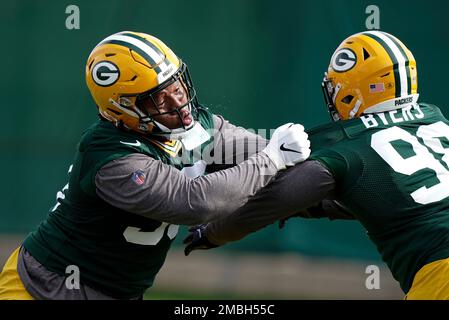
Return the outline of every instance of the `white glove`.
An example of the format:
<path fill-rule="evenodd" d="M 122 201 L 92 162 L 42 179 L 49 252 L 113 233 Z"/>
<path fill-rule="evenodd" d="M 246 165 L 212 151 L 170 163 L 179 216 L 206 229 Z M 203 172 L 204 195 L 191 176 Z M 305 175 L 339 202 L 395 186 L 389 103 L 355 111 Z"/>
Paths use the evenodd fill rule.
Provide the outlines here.
<path fill-rule="evenodd" d="M 267 146 L 262 150 L 275 164 L 278 170 L 284 169 L 288 166 L 292 166 L 297 163 L 302 162 L 310 156 L 311 151 L 307 133 L 304 132 L 304 127 L 299 124 L 287 123 L 277 128 L 274 132 Z"/>

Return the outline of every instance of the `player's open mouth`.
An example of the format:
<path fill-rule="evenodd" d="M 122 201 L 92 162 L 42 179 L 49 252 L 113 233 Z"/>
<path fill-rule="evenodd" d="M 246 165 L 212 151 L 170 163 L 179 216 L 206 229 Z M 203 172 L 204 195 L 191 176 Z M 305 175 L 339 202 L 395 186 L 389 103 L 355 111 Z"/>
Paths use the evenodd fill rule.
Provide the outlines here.
<path fill-rule="evenodd" d="M 189 114 L 185 116 L 182 120 L 184 126 L 188 126 L 192 123 L 193 119 L 191 115 L 192 114 Z"/>

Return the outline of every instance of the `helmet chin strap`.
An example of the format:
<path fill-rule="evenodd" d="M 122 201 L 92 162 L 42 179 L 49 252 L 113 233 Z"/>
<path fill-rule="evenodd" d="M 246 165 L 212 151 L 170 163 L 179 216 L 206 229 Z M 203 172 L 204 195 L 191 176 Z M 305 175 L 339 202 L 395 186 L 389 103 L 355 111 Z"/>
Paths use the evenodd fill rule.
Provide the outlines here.
<path fill-rule="evenodd" d="M 157 133 L 152 133 L 156 135 L 164 136 L 171 139 L 179 139 L 182 135 L 186 133 L 191 129 L 192 129 L 195 124 L 195 123 L 194 119 L 192 122 L 189 126 L 184 128 L 182 127 L 174 129 L 170 129 L 161 123 L 157 121 L 153 120 L 154 124 L 162 131 Z"/>
<path fill-rule="evenodd" d="M 164 136 L 171 139 L 177 139 L 185 133 L 191 129 L 192 129 L 195 124 L 195 120 L 192 120 L 192 122 L 189 126 L 172 129 L 169 128 L 157 121 L 153 119 L 154 124 L 158 127 L 161 132 L 155 134 Z M 189 112 L 191 112 L 191 104 L 189 103 L 187 107 Z M 181 121 L 182 121 L 182 117 L 178 110 L 178 115 Z"/>
<path fill-rule="evenodd" d="M 161 132 L 153 133 L 155 135 L 162 136 L 168 139 L 173 140 L 177 140 L 181 142 L 186 150 L 190 151 L 199 146 L 203 143 L 210 139 L 210 135 L 202 126 L 200 122 L 193 119 L 191 123 L 186 127 L 182 127 L 174 129 L 171 129 L 167 127 L 153 118 L 153 123 L 158 127 Z M 189 102 L 188 109 L 190 113 L 192 108 Z M 180 118 L 181 120 L 181 114 L 178 112 Z"/>
<path fill-rule="evenodd" d="M 154 121 L 157 126 L 163 131 L 169 131 L 155 134 L 156 135 L 163 136 L 169 139 L 173 140 L 177 140 L 181 142 L 186 150 L 189 151 L 194 149 L 210 139 L 210 134 L 202 127 L 201 123 L 197 121 L 193 121 L 188 127 L 184 128 L 179 128 L 171 130 L 166 127 L 158 122 Z"/>

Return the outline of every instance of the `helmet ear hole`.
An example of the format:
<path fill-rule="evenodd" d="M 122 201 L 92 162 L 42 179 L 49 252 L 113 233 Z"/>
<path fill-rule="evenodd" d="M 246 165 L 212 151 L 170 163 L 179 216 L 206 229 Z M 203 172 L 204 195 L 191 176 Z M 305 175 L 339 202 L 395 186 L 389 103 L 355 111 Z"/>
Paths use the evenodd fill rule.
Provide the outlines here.
<path fill-rule="evenodd" d="M 346 104 L 350 104 L 354 97 L 355 96 L 349 95 L 345 96 L 342 100 L 341 98 L 341 102 Z"/>

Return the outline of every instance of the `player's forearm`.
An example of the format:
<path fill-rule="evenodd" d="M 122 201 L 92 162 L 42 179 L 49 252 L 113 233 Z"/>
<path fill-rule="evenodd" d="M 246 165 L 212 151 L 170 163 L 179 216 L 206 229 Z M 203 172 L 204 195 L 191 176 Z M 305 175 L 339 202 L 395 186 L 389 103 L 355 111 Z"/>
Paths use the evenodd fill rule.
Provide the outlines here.
<path fill-rule="evenodd" d="M 291 168 L 279 174 L 275 180 L 251 198 L 249 202 L 228 217 L 207 225 L 206 235 L 210 242 L 217 245 L 221 245 L 233 241 L 239 240 L 247 235 L 279 220 L 287 217 L 312 206 L 331 195 L 334 188 L 335 182 L 332 176 L 322 165 L 315 161 L 307 161 Z"/>
<path fill-rule="evenodd" d="M 249 197 L 253 195 L 268 183 L 277 174 L 277 169 L 265 154 L 261 153 L 232 168 L 193 179 L 186 178 L 179 170 L 143 155 L 137 154 L 113 161 L 105 165 L 97 174 L 96 178 L 97 194 L 108 203 L 121 209 L 157 220 L 175 224 L 182 224 L 191 225 L 209 222 L 229 215 L 247 202 Z M 145 176 L 144 182 L 139 185 L 131 178 L 136 170 L 141 170 Z"/>

